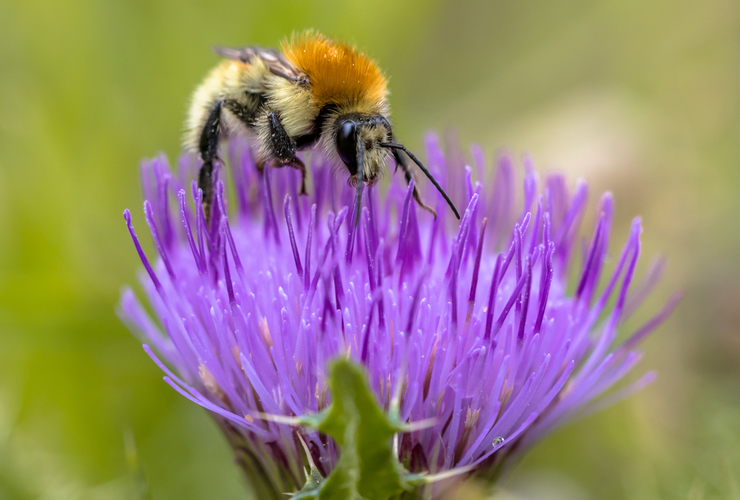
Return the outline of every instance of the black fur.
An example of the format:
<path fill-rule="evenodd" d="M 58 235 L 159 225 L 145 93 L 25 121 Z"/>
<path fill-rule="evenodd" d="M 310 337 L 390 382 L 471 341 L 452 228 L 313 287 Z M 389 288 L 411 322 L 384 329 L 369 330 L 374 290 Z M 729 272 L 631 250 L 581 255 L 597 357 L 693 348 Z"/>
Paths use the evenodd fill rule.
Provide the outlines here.
<path fill-rule="evenodd" d="M 325 123 L 330 113 L 336 110 L 336 105 L 330 104 L 323 107 L 318 114 L 310 131 L 306 134 L 294 138 L 297 150 L 301 150 L 309 148 L 316 144 L 319 139 Z"/>

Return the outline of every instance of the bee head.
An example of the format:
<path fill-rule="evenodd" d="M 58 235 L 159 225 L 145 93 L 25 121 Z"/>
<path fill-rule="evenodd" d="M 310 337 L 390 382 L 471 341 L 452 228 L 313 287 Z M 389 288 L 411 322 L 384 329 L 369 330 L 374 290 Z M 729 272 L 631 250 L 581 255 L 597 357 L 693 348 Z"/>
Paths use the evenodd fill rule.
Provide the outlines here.
<path fill-rule="evenodd" d="M 333 142 L 333 148 L 350 173 L 349 183 L 356 188 L 356 195 L 354 225 L 358 223 L 361 210 L 362 191 L 365 183 L 370 187 L 376 183 L 391 154 L 396 155 L 396 162 L 406 164 L 399 155 L 401 151 L 407 155 L 431 181 L 447 202 L 459 220 L 459 214 L 453 203 L 443 189 L 425 166 L 407 149 L 401 144 L 394 142 L 390 123 L 383 115 L 362 115 L 358 113 L 339 114 L 330 129 Z M 411 176 L 407 170 L 407 180 Z M 419 197 L 416 189 L 415 196 Z"/>
<path fill-rule="evenodd" d="M 390 140 L 392 136 L 391 127 L 386 118 L 380 115 L 372 116 L 362 116 L 354 113 L 338 117 L 334 130 L 334 138 L 337 154 L 346 167 L 350 174 L 350 184 L 357 185 L 360 181 L 372 186 L 379 178 L 380 173 L 386 165 L 390 155 L 389 150 L 379 145 Z"/>

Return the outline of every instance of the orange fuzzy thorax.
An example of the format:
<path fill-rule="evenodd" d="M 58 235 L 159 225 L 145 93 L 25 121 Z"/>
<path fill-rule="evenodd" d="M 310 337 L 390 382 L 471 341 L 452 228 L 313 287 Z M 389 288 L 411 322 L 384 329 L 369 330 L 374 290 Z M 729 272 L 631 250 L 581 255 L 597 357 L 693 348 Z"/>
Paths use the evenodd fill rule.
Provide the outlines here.
<path fill-rule="evenodd" d="M 387 94 L 386 79 L 376 64 L 366 56 L 347 44 L 337 43 L 317 33 L 307 32 L 301 35 L 295 35 L 283 44 L 282 52 L 289 61 L 308 76 L 310 89 L 317 105 L 322 106 L 330 103 L 341 104 L 354 102 L 358 103 L 377 104 L 382 102 Z"/>

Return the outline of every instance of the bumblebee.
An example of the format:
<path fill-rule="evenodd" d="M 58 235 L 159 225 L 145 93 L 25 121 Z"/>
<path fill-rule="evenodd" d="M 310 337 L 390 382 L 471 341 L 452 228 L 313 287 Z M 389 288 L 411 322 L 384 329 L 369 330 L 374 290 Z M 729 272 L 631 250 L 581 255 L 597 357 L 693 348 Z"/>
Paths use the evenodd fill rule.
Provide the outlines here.
<path fill-rule="evenodd" d="M 359 218 L 363 187 L 375 185 L 392 155 L 410 183 L 412 176 L 406 155 L 418 166 L 440 192 L 458 218 L 459 214 L 451 200 L 428 170 L 406 147 L 396 141 L 388 118 L 389 114 L 387 80 L 373 61 L 349 45 L 335 42 L 311 30 L 284 41 L 281 51 L 253 46 L 235 49 L 217 47 L 214 51 L 225 59 L 207 77 L 194 93 L 186 126 L 185 149 L 198 153 L 202 161 L 198 184 L 203 193 L 203 207 L 208 221 L 213 195 L 213 173 L 220 140 L 237 134 L 256 139 L 258 169 L 263 169 L 268 162 L 274 167 L 288 166 L 301 172 L 301 193 L 305 194 L 306 168 L 295 152 L 318 145 L 337 168 L 345 167 L 349 173 L 348 183 L 356 189 L 355 225 Z M 434 213 L 422 200 L 415 186 L 413 196 L 419 205 Z"/>

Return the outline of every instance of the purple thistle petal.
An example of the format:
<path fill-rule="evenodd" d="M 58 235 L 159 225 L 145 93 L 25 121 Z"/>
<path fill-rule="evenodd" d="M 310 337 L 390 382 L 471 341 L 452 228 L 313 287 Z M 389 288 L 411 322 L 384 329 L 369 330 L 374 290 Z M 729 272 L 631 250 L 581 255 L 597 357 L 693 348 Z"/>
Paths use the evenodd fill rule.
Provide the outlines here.
<path fill-rule="evenodd" d="M 186 209 L 185 200 L 185 191 L 181 189 L 178 193 L 178 198 L 180 203 L 181 215 L 189 245 L 197 267 L 199 274 L 204 274 L 205 270 L 203 267 L 201 255 L 195 242 L 194 239 Z"/>
<path fill-rule="evenodd" d="M 303 278 L 303 271 L 299 255 L 292 222 L 291 213 L 289 205 L 291 199 L 289 195 L 286 195 L 284 202 L 284 213 L 288 229 L 290 241 L 297 272 L 299 277 Z"/>
<path fill-rule="evenodd" d="M 233 287 L 230 274 L 228 261 L 227 250 L 226 245 L 222 245 L 223 265 L 224 275 L 224 279 L 227 287 L 227 291 L 229 299 L 229 303 L 233 305 L 236 303 Z M 226 237 L 226 217 L 224 217 L 222 225 L 222 233 L 224 240 Z"/>
<path fill-rule="evenodd" d="M 437 219 L 418 211 L 413 195 L 414 184 L 393 176 L 387 190 L 367 189 L 357 227 L 353 224 L 355 193 L 332 173 L 332 165 L 317 153 L 309 158 L 313 195 L 297 196 L 298 174 L 290 169 L 256 169 L 251 144 L 229 144 L 237 214 L 229 214 L 223 182 L 217 181 L 210 225 L 206 223 L 201 192 L 192 181 L 190 202 L 181 188 L 196 174 L 194 157 L 181 157 L 179 178 L 169 173 L 164 157 L 142 163 L 142 187 L 147 199 L 143 208 L 159 257 L 150 263 L 142 249 L 128 211 L 124 212 L 127 228 L 148 276 L 142 283 L 158 322 L 151 320 L 129 289 L 122 294 L 119 313 L 160 355 L 145 347 L 172 387 L 191 401 L 209 410 L 228 431 L 236 449 L 256 450 L 279 493 L 301 489 L 300 468 L 306 459 L 289 425 L 258 418 L 264 414 L 299 416 L 324 410 L 332 400 L 327 385 L 327 363 L 337 356 L 349 357 L 364 366 L 380 406 L 395 408 L 406 423 L 434 419 L 438 424 L 403 435 L 398 456 L 415 472 L 434 472 L 507 463 L 567 419 L 599 408 L 646 384 L 650 376 L 625 389 L 619 388 L 640 358 L 634 348 L 672 313 L 679 295 L 617 347 L 613 345 L 624 320 L 647 296 L 664 270 L 662 261 L 651 268 L 640 286 L 632 287 L 640 250 L 640 222 L 637 218 L 609 277 L 601 282 L 609 251 L 613 207 L 611 195 L 602 196 L 597 222 L 582 256 L 576 257 L 589 188 L 581 181 L 573 194 L 562 176 L 548 176 L 541 187 L 531 159 L 524 158 L 523 197 L 515 197 L 516 166 L 509 155 L 500 155 L 492 180 L 486 179 L 485 156 L 480 148 L 472 148 L 475 169 L 468 167 L 457 145 L 445 155 L 436 136 L 426 136 L 427 165 L 456 202 L 466 201 L 462 220 L 453 224 L 443 198 L 424 183 L 415 186 L 438 211 Z M 340 452 L 335 442 L 312 431 L 304 435 L 314 461 L 328 474 Z M 177 189 L 181 223 L 172 221 L 168 199 L 170 189 Z M 276 217 L 272 195 L 283 199 L 283 217 Z M 583 264 L 574 283 L 567 283 L 575 260 Z M 286 231 L 291 245 L 280 243 L 280 231 Z"/>
<path fill-rule="evenodd" d="M 125 209 L 123 214 L 131 237 L 137 252 L 145 268 L 158 292 L 162 294 L 162 286 L 152 268 L 140 244 L 132 224 L 132 218 L 128 209 Z"/>
<path fill-rule="evenodd" d="M 269 165 L 265 165 L 263 173 L 263 188 L 265 193 L 265 197 L 263 201 L 265 205 L 266 215 L 267 226 L 271 230 L 276 243 L 280 244 L 280 239 L 276 216 L 274 210 L 272 194 L 272 189 L 270 181 L 271 173 L 271 169 Z"/>

